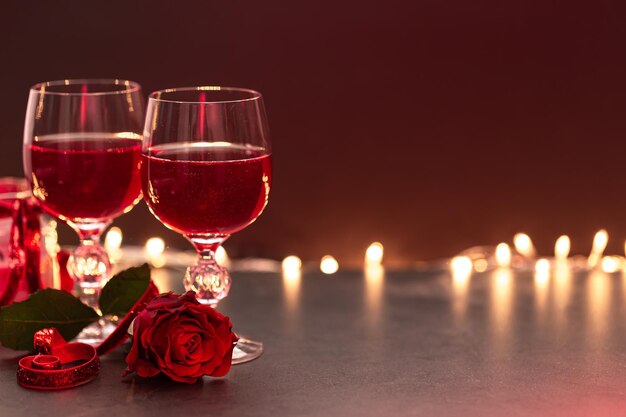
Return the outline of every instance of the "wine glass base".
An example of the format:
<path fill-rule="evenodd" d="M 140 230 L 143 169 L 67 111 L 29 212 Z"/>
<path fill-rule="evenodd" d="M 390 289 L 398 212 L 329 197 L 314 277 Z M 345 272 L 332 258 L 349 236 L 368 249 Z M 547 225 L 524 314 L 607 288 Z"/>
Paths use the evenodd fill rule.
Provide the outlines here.
<path fill-rule="evenodd" d="M 249 362 L 256 359 L 262 355 L 264 350 L 262 342 L 252 340 L 248 338 L 240 336 L 236 346 L 233 351 L 232 360 L 232 364 L 235 365 Z"/>
<path fill-rule="evenodd" d="M 115 324 L 108 320 L 104 319 L 101 319 L 96 322 L 84 328 L 79 335 L 74 338 L 73 341 L 87 344 L 95 347 L 102 343 L 116 328 Z"/>

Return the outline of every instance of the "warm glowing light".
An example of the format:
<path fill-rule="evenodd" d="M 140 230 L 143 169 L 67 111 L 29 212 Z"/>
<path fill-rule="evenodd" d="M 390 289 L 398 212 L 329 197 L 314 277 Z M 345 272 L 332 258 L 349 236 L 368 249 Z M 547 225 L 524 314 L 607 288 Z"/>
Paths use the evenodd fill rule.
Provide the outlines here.
<path fill-rule="evenodd" d="M 593 249 L 598 252 L 603 252 L 605 249 L 607 245 L 608 241 L 608 234 L 606 230 L 602 229 L 595 234 L 593 242 Z"/>
<path fill-rule="evenodd" d="M 320 269 L 323 273 L 328 274 L 333 274 L 337 272 L 339 267 L 337 260 L 333 257 L 329 255 L 325 255 L 321 260 L 320 265 Z"/>
<path fill-rule="evenodd" d="M 365 276 L 368 286 L 368 291 L 374 289 L 378 291 L 378 295 L 380 295 L 381 285 L 384 278 L 384 273 L 385 271 L 383 265 L 368 265 L 365 269 Z"/>
<path fill-rule="evenodd" d="M 517 252 L 526 257 L 535 257 L 535 249 L 533 244 L 530 238 L 527 234 L 523 233 L 519 233 L 514 236 L 513 242 L 514 240 L 514 245 Z"/>
<path fill-rule="evenodd" d="M 224 247 L 220 246 L 219 246 L 215 252 L 215 259 L 218 264 L 219 265 L 226 266 L 229 264 L 230 260 L 228 256 L 227 252 Z"/>
<path fill-rule="evenodd" d="M 105 239 L 105 247 L 108 251 L 112 251 L 116 250 L 120 248 L 122 243 L 123 237 L 121 229 L 117 227 L 112 227 L 107 233 Z"/>
<path fill-rule="evenodd" d="M 613 256 L 606 256 L 602 258 L 601 265 L 602 270 L 607 273 L 612 273 L 616 272 L 620 269 L 622 262 L 622 261 L 619 257 Z"/>
<path fill-rule="evenodd" d="M 543 313 L 545 310 L 546 301 L 548 292 L 548 286 L 550 278 L 550 262 L 546 259 L 539 259 L 535 265 L 535 273 L 534 275 L 535 285 L 536 305 L 540 313 Z"/>
<path fill-rule="evenodd" d="M 584 338 L 584 342 L 596 348 L 603 346 L 606 341 L 607 332 L 609 327 L 614 324 L 609 320 L 613 294 L 612 290 L 613 282 L 603 271 L 596 269 L 589 273 L 586 280 L 585 297 L 587 305 L 585 310 L 586 314 L 585 326 L 588 335 Z"/>
<path fill-rule="evenodd" d="M 556 240 L 554 252 L 555 252 L 555 257 L 557 261 L 561 261 L 566 260 L 569 254 L 571 245 L 570 238 L 566 235 L 562 235 Z"/>
<path fill-rule="evenodd" d="M 157 257 L 163 254 L 165 247 L 165 243 L 163 239 L 156 237 L 148 239 L 146 246 L 146 251 L 149 256 L 153 257 Z"/>
<path fill-rule="evenodd" d="M 452 275 L 452 288 L 454 296 L 453 303 L 453 310 L 456 316 L 462 316 L 466 310 L 467 302 L 467 297 L 473 266 L 471 259 L 466 256 L 457 256 L 451 259 L 450 264 Z"/>
<path fill-rule="evenodd" d="M 540 259 L 536 262 L 535 269 L 536 273 L 540 273 L 544 274 L 549 273 L 550 269 L 550 263 L 548 259 Z"/>
<path fill-rule="evenodd" d="M 296 256 L 287 256 L 282 262 L 282 273 L 286 304 L 291 313 L 294 313 L 297 309 L 300 290 L 301 274 L 302 261 Z"/>
<path fill-rule="evenodd" d="M 283 275 L 286 280 L 299 280 L 301 271 L 302 263 L 301 259 L 296 256 L 287 256 L 282 262 L 282 267 Z"/>
<path fill-rule="evenodd" d="M 466 305 L 466 298 L 473 267 L 471 259 L 466 256 L 458 256 L 451 259 L 450 266 L 452 274 L 452 287 L 455 296 L 454 299 L 453 307 L 455 314 L 459 315 L 464 312 Z"/>
<path fill-rule="evenodd" d="M 165 248 L 165 243 L 163 239 L 156 237 L 154 237 L 147 240 L 145 247 L 145 253 L 148 261 L 155 267 L 162 267 L 165 263 L 165 259 L 163 255 Z"/>
<path fill-rule="evenodd" d="M 497 337 L 494 347 L 498 349 L 503 349 L 507 348 L 507 341 L 511 339 L 505 336 L 511 331 L 510 323 L 511 319 L 511 315 L 513 308 L 513 273 L 511 269 L 507 268 L 499 268 L 494 271 L 491 291 L 491 308 L 490 315 L 494 325 L 493 329 Z"/>
<path fill-rule="evenodd" d="M 553 299 L 554 313 L 554 317 L 556 326 L 555 331 L 562 331 L 568 323 L 568 317 L 570 316 L 568 312 L 568 307 L 571 307 L 570 302 L 572 283 L 572 270 L 565 261 L 557 261 L 554 266 Z"/>
<path fill-rule="evenodd" d="M 474 269 L 478 272 L 485 272 L 488 268 L 488 261 L 485 259 L 481 258 L 474 260 Z"/>
<path fill-rule="evenodd" d="M 283 270 L 283 277 L 285 282 L 299 282 L 301 277 L 301 271 L 302 270 L 299 269 L 295 270 Z"/>
<path fill-rule="evenodd" d="M 288 256 L 282 260 L 282 269 L 285 270 L 298 270 L 302 267 L 302 262 L 300 258 L 296 256 Z"/>
<path fill-rule="evenodd" d="M 455 281 L 459 280 L 466 281 L 470 276 L 472 272 L 473 267 L 472 262 L 470 258 L 466 256 L 458 256 L 451 259 L 450 265 L 452 272 L 453 278 Z"/>
<path fill-rule="evenodd" d="M 382 262 L 384 251 L 383 245 L 379 242 L 374 242 L 367 248 L 365 256 L 365 260 L 367 264 L 377 264 Z"/>
<path fill-rule="evenodd" d="M 377 323 L 380 319 L 380 315 L 379 313 L 382 300 L 383 292 L 384 277 L 385 271 L 383 266 L 378 263 L 371 263 L 365 266 L 365 300 L 367 307 L 367 318 L 372 324 Z"/>
<path fill-rule="evenodd" d="M 505 243 L 501 243 L 497 245 L 495 254 L 496 262 L 499 267 L 506 267 L 510 266 L 511 260 L 511 251 L 509 245 Z"/>
<path fill-rule="evenodd" d="M 603 253 L 606 248 L 608 241 L 608 233 L 603 229 L 596 233 L 594 237 L 591 251 L 588 260 L 587 264 L 589 268 L 593 268 L 598 265 L 602 257 Z"/>
<path fill-rule="evenodd" d="M 109 256 L 111 262 L 115 263 L 121 259 L 122 254 L 120 249 L 123 239 L 123 235 L 121 229 L 117 227 L 112 227 L 107 233 L 105 237 L 104 245 L 105 249 Z"/>

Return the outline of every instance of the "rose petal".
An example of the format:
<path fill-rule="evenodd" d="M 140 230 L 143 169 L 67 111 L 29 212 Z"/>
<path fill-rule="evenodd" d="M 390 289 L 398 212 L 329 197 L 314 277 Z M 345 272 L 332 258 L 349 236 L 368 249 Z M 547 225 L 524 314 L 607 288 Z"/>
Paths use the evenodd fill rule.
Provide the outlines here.
<path fill-rule="evenodd" d="M 162 294 L 156 297 L 146 306 L 146 310 L 157 310 L 166 307 L 174 306 L 177 304 L 181 304 L 180 297 L 170 292 L 171 293 Z"/>
<path fill-rule="evenodd" d="M 145 360 L 141 358 L 138 358 L 135 365 L 135 371 L 138 376 L 145 377 L 151 377 L 155 376 L 161 372 L 154 364 L 149 361 Z"/>

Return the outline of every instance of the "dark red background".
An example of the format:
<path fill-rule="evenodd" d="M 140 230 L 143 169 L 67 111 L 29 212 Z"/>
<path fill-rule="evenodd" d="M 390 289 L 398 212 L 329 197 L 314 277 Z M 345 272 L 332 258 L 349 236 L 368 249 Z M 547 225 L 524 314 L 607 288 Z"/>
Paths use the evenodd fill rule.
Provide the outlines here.
<path fill-rule="evenodd" d="M 273 135 L 275 182 L 268 209 L 257 222 L 225 245 L 234 256 L 260 255 L 278 258 L 291 253 L 313 260 L 329 252 L 345 263 L 359 263 L 366 246 L 375 239 L 384 242 L 389 262 L 404 263 L 451 255 L 471 245 L 509 240 L 516 231 L 527 231 L 546 255 L 559 233 L 572 236 L 575 251 L 586 252 L 596 229 L 606 226 L 611 237 L 610 250 L 621 253 L 626 232 L 625 158 L 626 118 L 626 14 L 619 1 L 469 1 L 465 0 L 309 1 L 115 1 L 3 1 L 2 6 L 1 129 L 0 175 L 21 175 L 21 139 L 28 87 L 38 81 L 82 77 L 120 77 L 139 81 L 147 92 L 166 87 L 206 84 L 252 87 L 264 92 Z M 185 246 L 185 242 L 155 221 L 143 206 L 117 221 L 130 241 L 141 243 L 149 236 L 162 235 L 173 245 Z"/>

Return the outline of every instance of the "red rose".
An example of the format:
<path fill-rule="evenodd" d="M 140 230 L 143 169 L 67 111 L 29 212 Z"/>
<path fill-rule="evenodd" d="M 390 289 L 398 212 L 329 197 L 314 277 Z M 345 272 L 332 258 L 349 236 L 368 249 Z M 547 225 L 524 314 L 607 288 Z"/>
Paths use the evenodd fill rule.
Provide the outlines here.
<path fill-rule="evenodd" d="M 175 381 L 193 383 L 204 375 L 218 377 L 226 375 L 230 369 L 233 350 L 238 338 L 232 331 L 229 318 L 210 307 L 199 303 L 193 291 L 180 296 L 171 293 L 158 296 L 152 300 L 133 322 L 133 343 L 126 360 L 128 367 L 124 375 L 135 371 L 140 377 L 152 377 L 162 372 Z"/>

